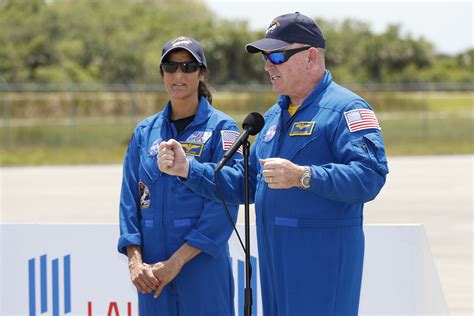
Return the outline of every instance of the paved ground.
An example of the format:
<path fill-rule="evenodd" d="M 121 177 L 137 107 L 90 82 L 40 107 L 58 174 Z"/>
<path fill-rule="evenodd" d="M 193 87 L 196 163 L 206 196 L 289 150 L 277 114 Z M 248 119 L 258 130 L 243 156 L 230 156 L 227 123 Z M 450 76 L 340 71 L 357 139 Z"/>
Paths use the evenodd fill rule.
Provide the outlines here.
<path fill-rule="evenodd" d="M 422 223 L 425 227 L 447 301 L 452 315 L 472 315 L 473 311 L 473 233 L 473 155 L 459 156 L 413 157 L 398 157 L 390 159 L 391 172 L 386 185 L 377 200 L 366 205 L 365 216 L 365 223 Z M 118 205 L 121 175 L 121 167 L 117 165 L 98 166 L 52 167 L 0 168 L 0 222 L 5 223 L 114 223 L 118 221 Z"/>

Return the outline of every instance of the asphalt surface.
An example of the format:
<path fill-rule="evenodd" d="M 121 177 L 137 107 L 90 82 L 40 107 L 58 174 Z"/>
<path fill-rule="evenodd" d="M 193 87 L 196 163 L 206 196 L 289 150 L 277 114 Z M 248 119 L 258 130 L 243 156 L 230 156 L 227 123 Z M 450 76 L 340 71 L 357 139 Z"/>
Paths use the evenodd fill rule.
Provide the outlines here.
<path fill-rule="evenodd" d="M 473 309 L 473 189 L 473 163 L 474 155 L 452 156 L 396 157 L 389 159 L 390 172 L 386 185 L 375 201 L 366 204 L 364 219 L 367 224 L 420 224 L 424 225 L 451 315 L 473 315 Z M 0 223 L 117 223 L 119 198 L 122 169 L 120 165 L 101 165 L 97 166 L 30 167 L 0 168 Z M 239 213 L 239 221 L 243 221 L 243 212 Z"/>

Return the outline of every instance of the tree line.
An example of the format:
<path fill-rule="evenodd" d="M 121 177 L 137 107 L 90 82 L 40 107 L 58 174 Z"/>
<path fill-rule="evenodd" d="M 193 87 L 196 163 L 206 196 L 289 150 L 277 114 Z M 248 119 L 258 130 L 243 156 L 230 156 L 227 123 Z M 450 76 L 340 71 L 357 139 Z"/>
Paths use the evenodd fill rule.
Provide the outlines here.
<path fill-rule="evenodd" d="M 159 69 L 162 45 L 168 40 L 181 35 L 187 35 L 198 39 L 205 48 L 212 84 L 240 84 L 269 83 L 260 56 L 247 54 L 244 49 L 245 44 L 263 37 L 265 30 L 251 31 L 246 21 L 236 21 L 220 18 L 200 0 L 37 0 L 0 0 L 0 83 L 125 83 L 158 83 L 162 81 Z M 351 19 L 333 21 L 314 18 L 324 31 L 327 41 L 326 58 L 327 66 L 338 81 L 348 83 L 384 83 L 447 82 L 472 83 L 474 79 L 474 48 L 453 56 L 435 54 L 432 42 L 401 33 L 399 25 L 391 25 L 381 34 L 374 33 L 366 22 Z"/>

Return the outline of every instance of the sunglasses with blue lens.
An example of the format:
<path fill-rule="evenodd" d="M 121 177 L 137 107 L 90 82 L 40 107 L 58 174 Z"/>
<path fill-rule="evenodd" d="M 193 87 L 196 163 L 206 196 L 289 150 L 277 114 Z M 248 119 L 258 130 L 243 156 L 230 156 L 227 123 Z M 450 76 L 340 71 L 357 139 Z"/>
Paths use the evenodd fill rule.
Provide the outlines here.
<path fill-rule="evenodd" d="M 201 64 L 196 62 L 191 61 L 189 62 L 162 62 L 160 66 L 163 71 L 167 73 L 175 73 L 179 67 L 183 73 L 192 73 L 197 71 L 201 66 Z"/>
<path fill-rule="evenodd" d="M 278 65 L 286 62 L 292 56 L 297 53 L 308 49 L 316 46 L 307 46 L 303 47 L 280 51 L 276 51 L 268 53 L 263 53 L 262 51 L 262 57 L 265 62 L 268 60 L 273 64 Z"/>

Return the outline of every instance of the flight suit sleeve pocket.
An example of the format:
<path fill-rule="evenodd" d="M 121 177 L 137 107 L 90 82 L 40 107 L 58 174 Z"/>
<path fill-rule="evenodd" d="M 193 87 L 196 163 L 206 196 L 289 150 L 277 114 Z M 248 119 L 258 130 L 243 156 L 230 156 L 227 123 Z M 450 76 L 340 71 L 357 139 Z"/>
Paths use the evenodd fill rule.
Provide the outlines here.
<path fill-rule="evenodd" d="M 388 169 L 386 156 L 382 139 L 381 139 L 379 134 L 375 133 L 371 133 L 363 136 L 363 143 L 367 146 L 367 151 L 370 157 L 373 169 L 374 169 L 381 174 L 388 174 Z"/>

